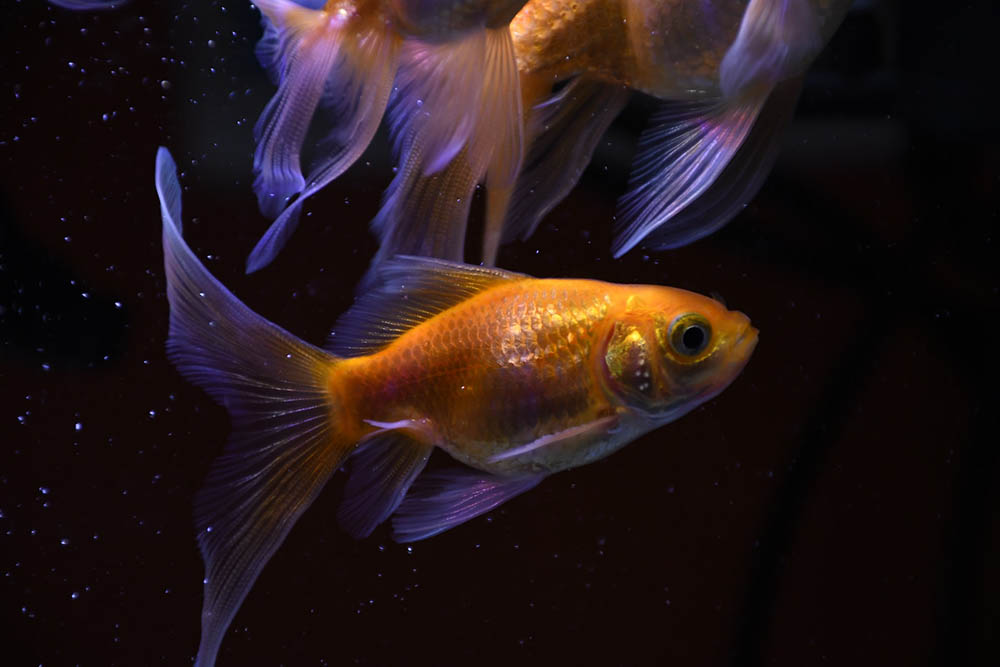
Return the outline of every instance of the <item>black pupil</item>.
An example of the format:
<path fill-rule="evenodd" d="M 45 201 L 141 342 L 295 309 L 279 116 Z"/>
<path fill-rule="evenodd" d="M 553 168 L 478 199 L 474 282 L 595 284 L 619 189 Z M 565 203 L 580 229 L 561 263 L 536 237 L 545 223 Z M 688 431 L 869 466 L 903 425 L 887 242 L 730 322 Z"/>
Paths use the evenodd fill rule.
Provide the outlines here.
<path fill-rule="evenodd" d="M 685 348 L 692 351 L 700 349 L 705 341 L 705 333 L 701 326 L 695 325 L 691 325 L 683 332 L 682 341 Z"/>

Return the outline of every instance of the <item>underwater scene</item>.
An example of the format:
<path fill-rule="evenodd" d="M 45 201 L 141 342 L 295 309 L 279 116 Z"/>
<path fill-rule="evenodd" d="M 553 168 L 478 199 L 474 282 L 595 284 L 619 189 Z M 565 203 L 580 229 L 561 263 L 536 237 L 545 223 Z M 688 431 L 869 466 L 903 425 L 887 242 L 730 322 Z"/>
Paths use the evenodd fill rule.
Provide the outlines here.
<path fill-rule="evenodd" d="M 888 665 L 995 665 L 1000 658 L 1000 438 L 995 385 L 1000 291 L 995 229 L 1000 209 L 1000 149 L 992 95 L 996 8 L 989 2 L 923 5 L 885 0 L 247 0 L 12 0 L 4 4 L 0 168 L 0 663 L 14 665 Z"/>

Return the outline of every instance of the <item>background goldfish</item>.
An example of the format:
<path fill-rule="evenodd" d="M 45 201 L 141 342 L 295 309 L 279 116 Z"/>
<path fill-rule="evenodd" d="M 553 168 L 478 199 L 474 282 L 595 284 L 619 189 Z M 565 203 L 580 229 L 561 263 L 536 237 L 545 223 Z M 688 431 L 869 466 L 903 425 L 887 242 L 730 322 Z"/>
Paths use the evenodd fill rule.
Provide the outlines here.
<path fill-rule="evenodd" d="M 372 267 L 399 253 L 463 260 L 466 230 L 474 188 L 485 181 L 487 196 L 481 260 L 492 265 L 500 243 L 530 236 L 543 216 L 573 188 L 605 130 L 626 104 L 631 89 L 664 101 L 641 140 L 629 189 L 622 200 L 613 251 L 619 256 L 643 240 L 657 249 L 682 246 L 717 229 L 738 213 L 760 188 L 775 158 L 779 133 L 791 117 L 800 90 L 800 76 L 830 38 L 850 4 L 849 0 L 734 0 L 652 2 L 648 0 L 531 0 L 422 2 L 418 0 L 258 0 L 265 28 L 256 53 L 279 88 L 256 124 L 255 186 L 261 211 L 275 220 L 250 254 L 246 268 L 252 272 L 270 263 L 297 225 L 303 202 L 349 168 L 369 145 L 388 107 L 399 168 L 371 225 L 381 244 Z M 302 151 L 315 115 L 330 124 L 305 174 Z"/>
<path fill-rule="evenodd" d="M 396 540 L 418 541 L 471 519 L 536 486 L 548 475 L 603 458 L 646 432 L 674 420 L 721 392 L 742 371 L 757 343 L 757 332 L 742 313 L 727 310 L 716 300 L 673 288 L 613 284 L 587 280 L 539 280 L 501 270 L 416 258 L 400 258 L 382 267 L 383 288 L 362 298 L 336 325 L 328 352 L 309 345 L 252 312 L 211 276 L 182 240 L 180 225 L 180 188 L 169 152 L 159 149 L 156 175 L 163 219 L 164 260 L 171 313 L 167 353 L 185 376 L 205 389 L 231 412 L 234 431 L 224 455 L 214 464 L 196 507 L 198 537 L 206 567 L 201 644 L 196 665 L 211 666 L 227 627 L 262 568 L 343 460 L 354 456 L 338 519 L 351 534 L 363 538 L 392 514 Z M 433 449 L 440 448 L 465 466 L 421 474 Z"/>
<path fill-rule="evenodd" d="M 790 118 L 799 94 L 799 77 L 833 33 L 850 4 L 848 0 L 723 0 L 711 2 L 647 2 L 640 0 L 534 0 L 523 5 L 509 26 L 501 25 L 522 3 L 507 3 L 484 23 L 483 8 L 472 9 L 473 25 L 495 27 L 495 32 L 478 29 L 466 43 L 467 26 L 460 21 L 439 32 L 445 39 L 429 42 L 398 33 L 400 51 L 392 113 L 399 169 L 371 226 L 381 242 L 372 266 L 400 252 L 462 260 L 471 199 L 477 185 L 485 180 L 487 193 L 482 259 L 492 265 L 501 242 L 530 236 L 543 216 L 574 186 L 602 134 L 627 101 L 629 90 L 638 90 L 665 101 L 641 140 L 630 189 L 623 199 L 614 250 L 618 256 L 655 232 L 649 244 L 660 249 L 686 244 L 722 226 L 742 209 L 763 183 L 776 154 L 779 132 Z M 345 169 L 369 142 L 382 113 L 358 106 L 366 123 L 364 132 L 337 130 L 353 151 L 333 168 L 322 167 L 308 189 L 297 172 L 298 152 L 288 152 L 269 168 L 261 158 L 269 143 L 285 142 L 282 127 L 297 128 L 288 144 L 301 146 L 307 124 L 274 121 L 264 132 L 258 150 L 258 191 L 264 211 L 273 215 L 292 195 L 301 194 L 257 246 L 247 266 L 253 271 L 271 260 L 294 226 L 300 202 Z M 280 91 L 273 104 L 307 119 L 320 93 L 317 82 L 313 99 Z M 347 31 L 325 28 L 315 47 L 328 52 Z M 386 13 L 375 23 L 377 32 L 402 21 Z M 274 0 L 262 0 L 261 8 L 275 17 Z M 291 1 L 280 0 L 286 12 L 301 13 Z M 439 3 L 434 11 L 449 13 L 449 3 Z M 379 85 L 388 90 L 390 66 Z M 554 85 L 568 81 L 569 85 L 553 93 Z M 332 4 L 315 15 L 325 17 Z M 362 63 L 351 71 L 371 69 Z"/>

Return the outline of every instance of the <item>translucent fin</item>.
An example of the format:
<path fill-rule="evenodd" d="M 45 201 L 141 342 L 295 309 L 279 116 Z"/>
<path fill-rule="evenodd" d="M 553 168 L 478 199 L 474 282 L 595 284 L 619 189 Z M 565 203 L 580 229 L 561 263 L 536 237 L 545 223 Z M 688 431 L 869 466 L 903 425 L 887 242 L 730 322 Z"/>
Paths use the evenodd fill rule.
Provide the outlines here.
<path fill-rule="evenodd" d="M 213 664 L 225 631 L 261 570 L 354 444 L 339 442 L 332 416 L 338 413 L 326 388 L 336 358 L 311 346 L 253 313 L 207 271 L 182 239 L 180 191 L 174 163 L 166 149 L 160 147 L 156 163 L 156 184 L 162 210 L 164 259 L 170 315 L 167 353 L 180 372 L 225 407 L 231 416 L 233 432 L 222 456 L 214 462 L 195 504 L 198 540 L 206 567 L 201 639 L 196 665 L 206 667 Z"/>
<path fill-rule="evenodd" d="M 817 15 L 809 0 L 751 0 L 745 10 L 737 36 L 720 63 L 720 86 L 725 98 L 734 99 L 747 93 L 752 88 L 762 89 L 753 94 L 758 97 L 765 96 L 778 82 L 799 74 L 819 52 L 823 44 Z"/>
<path fill-rule="evenodd" d="M 525 280 L 530 276 L 504 270 L 450 262 L 433 258 L 398 256 L 380 265 L 375 287 L 363 295 L 337 322 L 326 346 L 332 352 L 340 356 L 358 356 L 371 353 L 383 347 L 408 330 L 439 313 L 501 282 Z"/>
<path fill-rule="evenodd" d="M 537 486 L 545 478 L 544 474 L 515 477 L 502 477 L 466 468 L 454 468 L 441 471 L 428 472 L 421 476 L 411 488 L 393 518 L 393 538 L 399 542 L 411 542 L 421 540 L 445 531 L 493 509 L 512 498 Z"/>
<path fill-rule="evenodd" d="M 530 237 L 544 216 L 572 190 L 589 162 L 598 142 L 612 122 L 625 106 L 631 93 L 627 88 L 580 77 L 533 109 L 529 124 L 530 148 L 503 223 L 502 243 Z"/>
<path fill-rule="evenodd" d="M 742 211 L 762 187 L 777 157 L 781 133 L 792 117 L 802 83 L 801 77 L 778 85 L 770 96 L 743 144 L 717 178 L 697 199 L 655 230 L 644 240 L 643 245 L 652 249 L 663 250 L 683 246 L 717 231 Z"/>
<path fill-rule="evenodd" d="M 612 250 L 615 257 L 621 257 L 654 230 L 664 224 L 705 192 L 730 161 L 745 139 L 765 100 L 753 97 L 736 104 L 715 103 L 666 103 L 640 138 L 640 147 L 631 179 L 630 189 L 620 202 L 621 215 Z"/>
<path fill-rule="evenodd" d="M 520 88 L 510 31 L 505 28 L 476 31 L 456 44 L 409 43 L 404 47 L 397 91 L 392 103 L 393 137 L 401 160 L 401 169 L 388 189 L 381 210 L 371 225 L 380 239 L 380 248 L 372 267 L 396 254 L 419 254 L 459 261 L 464 258 L 464 242 L 471 201 L 476 185 L 489 173 L 489 184 L 499 189 L 512 187 L 523 157 L 523 136 Z M 361 285 L 362 290 L 369 284 L 370 276 Z"/>
<path fill-rule="evenodd" d="M 350 459 L 350 476 L 345 488 L 343 501 L 338 511 L 338 519 L 342 527 L 354 537 L 359 539 L 367 536 L 393 513 L 402 501 L 411 485 L 424 468 L 433 448 L 431 445 L 422 444 L 398 431 L 388 431 L 377 435 L 362 444 L 358 451 Z"/>
<path fill-rule="evenodd" d="M 381 208 L 371 224 L 380 244 L 368 271 L 357 286 L 356 293 L 363 294 L 373 286 L 379 265 L 398 254 L 426 256 L 455 261 L 463 261 L 465 234 L 472 198 L 478 178 L 466 159 L 464 150 L 441 172 L 430 176 L 422 175 L 422 140 L 418 136 L 411 144 L 403 164 L 386 191 Z"/>
<path fill-rule="evenodd" d="M 737 153 L 775 86 L 780 82 L 796 75 L 815 57 L 822 45 L 816 14 L 807 0 L 751 0 L 744 13 L 738 34 L 721 62 L 719 74 L 722 98 L 703 102 L 667 104 L 642 137 L 629 191 L 621 201 L 621 224 L 613 246 L 614 256 L 618 258 L 706 193 Z M 759 176 L 753 175 L 720 187 L 713 198 L 703 204 L 703 211 L 715 211 L 726 220 L 705 220 L 701 234 L 677 234 L 676 246 L 698 238 L 728 221 L 740 196 L 731 194 L 740 190 L 747 192 Z M 733 171 L 756 168 L 748 161 Z M 718 198 L 718 192 L 730 191 L 730 198 Z M 764 135 L 777 129 L 764 127 Z M 690 227 L 690 218 L 680 226 Z"/>
<path fill-rule="evenodd" d="M 388 102 L 397 61 L 398 40 L 381 21 L 359 19 L 353 14 L 307 9 L 288 0 L 262 0 L 257 4 L 270 22 L 256 49 L 260 60 L 279 81 L 279 89 L 265 109 L 255 129 L 258 144 L 254 162 L 256 191 L 262 213 L 277 218 L 248 258 L 248 273 L 257 270 L 271 262 L 297 225 L 302 203 L 350 167 L 367 147 L 377 129 Z M 308 179 L 301 172 L 301 149 L 317 106 L 329 112 L 334 128 L 320 144 L 319 153 L 322 157 L 309 170 Z"/>
<path fill-rule="evenodd" d="M 484 30 L 476 30 L 457 40 L 439 43 L 409 40 L 402 46 L 395 92 L 390 107 L 392 134 L 398 151 L 402 152 L 413 136 L 420 136 L 421 175 L 429 175 L 441 170 L 468 144 L 474 128 L 483 90 L 486 53 L 486 34 Z"/>

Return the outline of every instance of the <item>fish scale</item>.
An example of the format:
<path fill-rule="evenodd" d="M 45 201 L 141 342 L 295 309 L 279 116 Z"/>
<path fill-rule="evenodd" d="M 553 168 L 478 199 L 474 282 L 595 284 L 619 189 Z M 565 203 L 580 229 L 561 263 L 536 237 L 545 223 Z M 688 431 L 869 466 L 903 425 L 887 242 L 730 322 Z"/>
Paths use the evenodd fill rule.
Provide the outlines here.
<path fill-rule="evenodd" d="M 598 386 L 590 356 L 600 334 L 597 325 L 608 313 L 608 285 L 589 281 L 524 281 L 488 291 L 412 329 L 382 351 L 354 362 L 351 377 L 356 373 L 366 389 L 358 394 L 359 405 L 387 406 L 383 387 L 390 386 L 394 404 L 379 411 L 360 411 L 367 420 L 392 423 L 404 419 L 428 419 L 443 447 L 462 442 L 463 451 L 455 454 L 465 459 L 470 451 L 482 458 L 515 444 L 531 441 L 547 433 L 558 432 L 609 407 Z M 580 287 L 543 286 L 547 282 L 574 282 Z"/>

